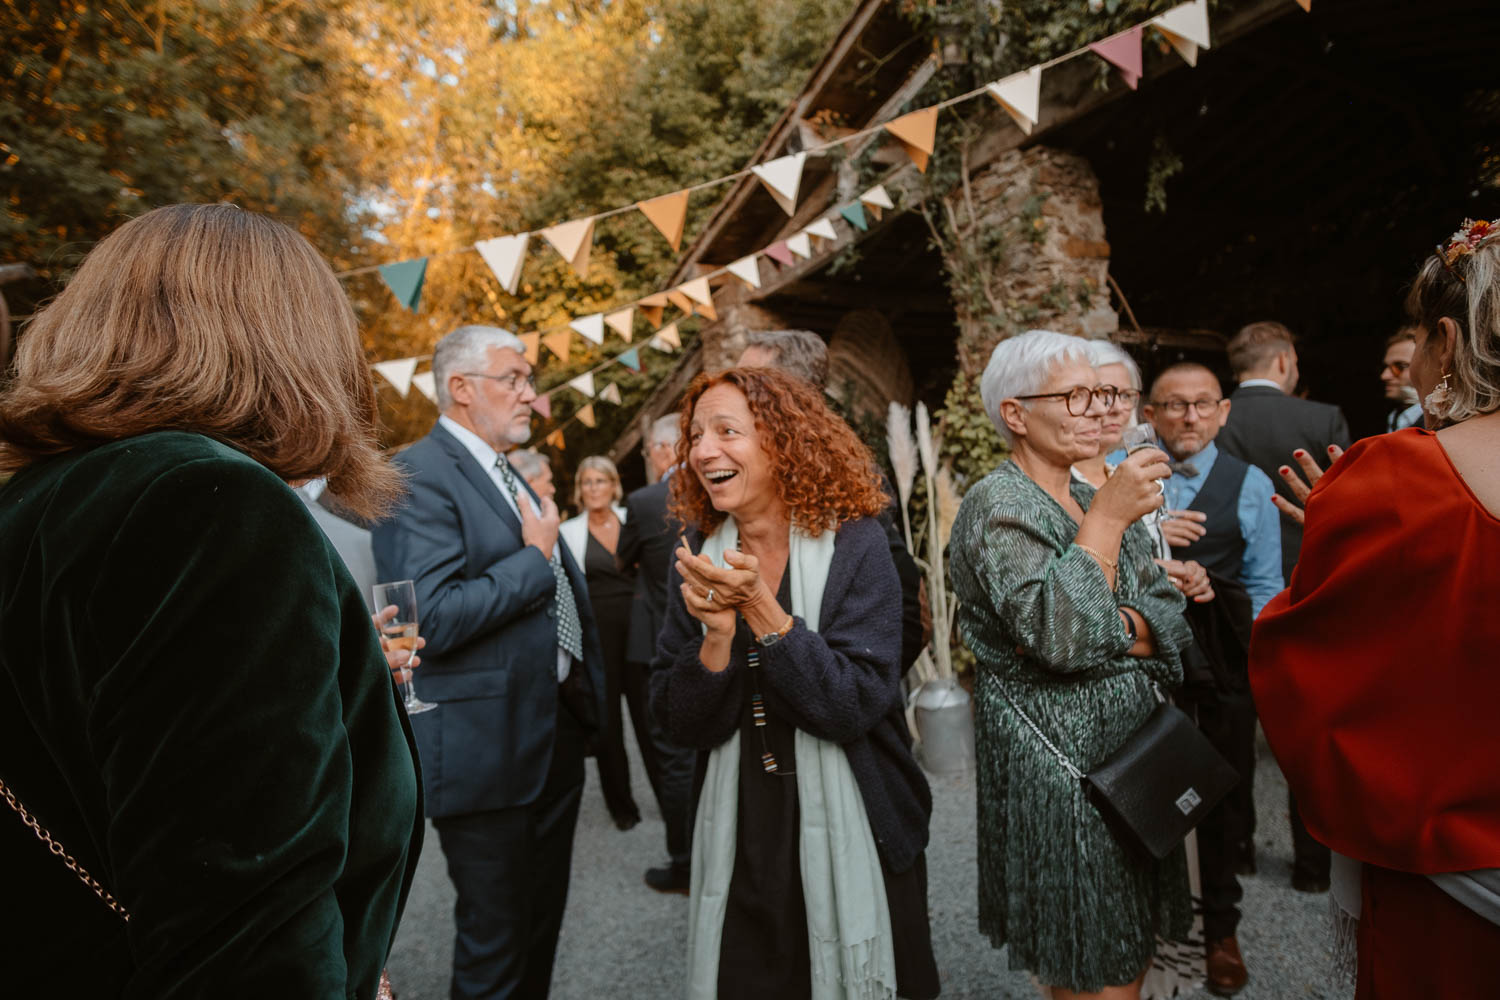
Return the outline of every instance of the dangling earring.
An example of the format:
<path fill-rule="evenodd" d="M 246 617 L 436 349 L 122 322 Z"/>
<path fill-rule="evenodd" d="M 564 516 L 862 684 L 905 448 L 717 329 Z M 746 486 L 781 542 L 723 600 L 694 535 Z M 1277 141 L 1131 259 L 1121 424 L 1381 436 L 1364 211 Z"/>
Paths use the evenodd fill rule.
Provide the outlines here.
<path fill-rule="evenodd" d="M 1439 419 L 1445 417 L 1451 400 L 1450 373 L 1444 373 L 1439 383 L 1426 397 L 1423 402 L 1423 408 L 1426 412 Z"/>

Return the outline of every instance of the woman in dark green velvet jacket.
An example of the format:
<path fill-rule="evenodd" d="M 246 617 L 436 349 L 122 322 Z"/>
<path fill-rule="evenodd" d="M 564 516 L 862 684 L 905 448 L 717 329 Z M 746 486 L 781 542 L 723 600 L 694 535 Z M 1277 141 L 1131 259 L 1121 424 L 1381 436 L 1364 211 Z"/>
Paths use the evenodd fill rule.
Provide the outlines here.
<path fill-rule="evenodd" d="M 373 997 L 419 854 L 421 827 L 414 749 L 362 594 L 288 483 L 321 474 L 356 512 L 377 515 L 400 487 L 373 447 L 374 398 L 352 316 L 328 266 L 300 236 L 277 223 L 227 206 L 176 206 L 134 220 L 99 245 L 67 288 L 20 339 L 15 376 L 0 394 L 0 475 L 14 471 L 0 499 L 0 781 L 99 886 L 93 890 L 25 826 L 14 806 L 0 805 L 0 876 L 7 919 L 0 993 L 59 997 Z"/>

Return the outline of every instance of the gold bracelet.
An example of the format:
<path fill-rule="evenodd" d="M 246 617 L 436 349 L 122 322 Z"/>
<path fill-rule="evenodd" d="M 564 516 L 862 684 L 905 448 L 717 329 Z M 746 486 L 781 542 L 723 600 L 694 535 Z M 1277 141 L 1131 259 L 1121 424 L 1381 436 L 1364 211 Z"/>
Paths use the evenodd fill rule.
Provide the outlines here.
<path fill-rule="evenodd" d="M 1075 541 L 1073 545 L 1093 557 L 1111 572 L 1117 572 L 1118 568 L 1118 563 L 1109 559 L 1098 551 L 1088 546 Z"/>

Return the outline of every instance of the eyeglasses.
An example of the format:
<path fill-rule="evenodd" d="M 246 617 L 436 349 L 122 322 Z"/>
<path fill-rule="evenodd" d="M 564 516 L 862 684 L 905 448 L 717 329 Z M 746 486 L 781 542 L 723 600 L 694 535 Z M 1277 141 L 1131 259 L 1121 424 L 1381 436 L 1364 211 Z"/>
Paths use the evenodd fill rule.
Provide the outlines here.
<path fill-rule="evenodd" d="M 1115 389 L 1117 402 L 1133 408 L 1140 398 L 1142 394 L 1140 390 L 1114 387 L 1105 387 Z"/>
<path fill-rule="evenodd" d="M 482 373 L 470 373 L 461 373 L 466 377 L 472 377 L 492 380 L 502 384 L 509 391 L 514 391 L 523 377 L 520 373 L 514 372 L 504 375 L 493 375 Z M 523 381 L 530 389 L 535 390 L 537 386 L 534 374 L 526 374 Z"/>
<path fill-rule="evenodd" d="M 1410 366 L 1410 362 L 1402 361 L 1397 361 L 1389 362 L 1384 365 L 1383 372 L 1388 371 L 1394 378 L 1399 378 L 1409 370 Z"/>
<path fill-rule="evenodd" d="M 1101 386 L 1092 388 L 1084 386 L 1079 386 L 1070 391 L 1027 395 L 1012 397 L 1018 400 L 1061 399 L 1065 400 L 1068 413 L 1074 416 L 1081 416 L 1086 414 L 1092 401 L 1096 400 L 1106 409 L 1113 406 L 1119 391 L 1115 386 Z"/>
<path fill-rule="evenodd" d="M 1199 417 L 1205 418 L 1215 414 L 1223 400 L 1219 399 L 1200 399 L 1192 401 L 1188 401 L 1177 399 L 1162 401 L 1154 401 L 1150 405 L 1159 410 L 1169 417 L 1176 419 L 1185 416 L 1190 406 Z"/>

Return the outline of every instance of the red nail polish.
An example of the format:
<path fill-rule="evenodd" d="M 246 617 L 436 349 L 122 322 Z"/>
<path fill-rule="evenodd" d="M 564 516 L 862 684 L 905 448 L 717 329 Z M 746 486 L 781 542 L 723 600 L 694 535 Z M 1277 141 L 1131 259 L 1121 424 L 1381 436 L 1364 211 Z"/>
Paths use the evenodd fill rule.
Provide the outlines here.
<path fill-rule="evenodd" d="M 1278 470 L 1281 475 L 1286 475 L 1290 473 L 1290 468 L 1286 466 L 1283 466 Z"/>
<path fill-rule="evenodd" d="M 1305 457 L 1307 453 L 1303 450 L 1299 449 L 1294 452 L 1294 456 L 1300 458 Z"/>
<path fill-rule="evenodd" d="M 1329 446 L 1327 450 L 1332 455 L 1335 451 L 1337 446 Z"/>

